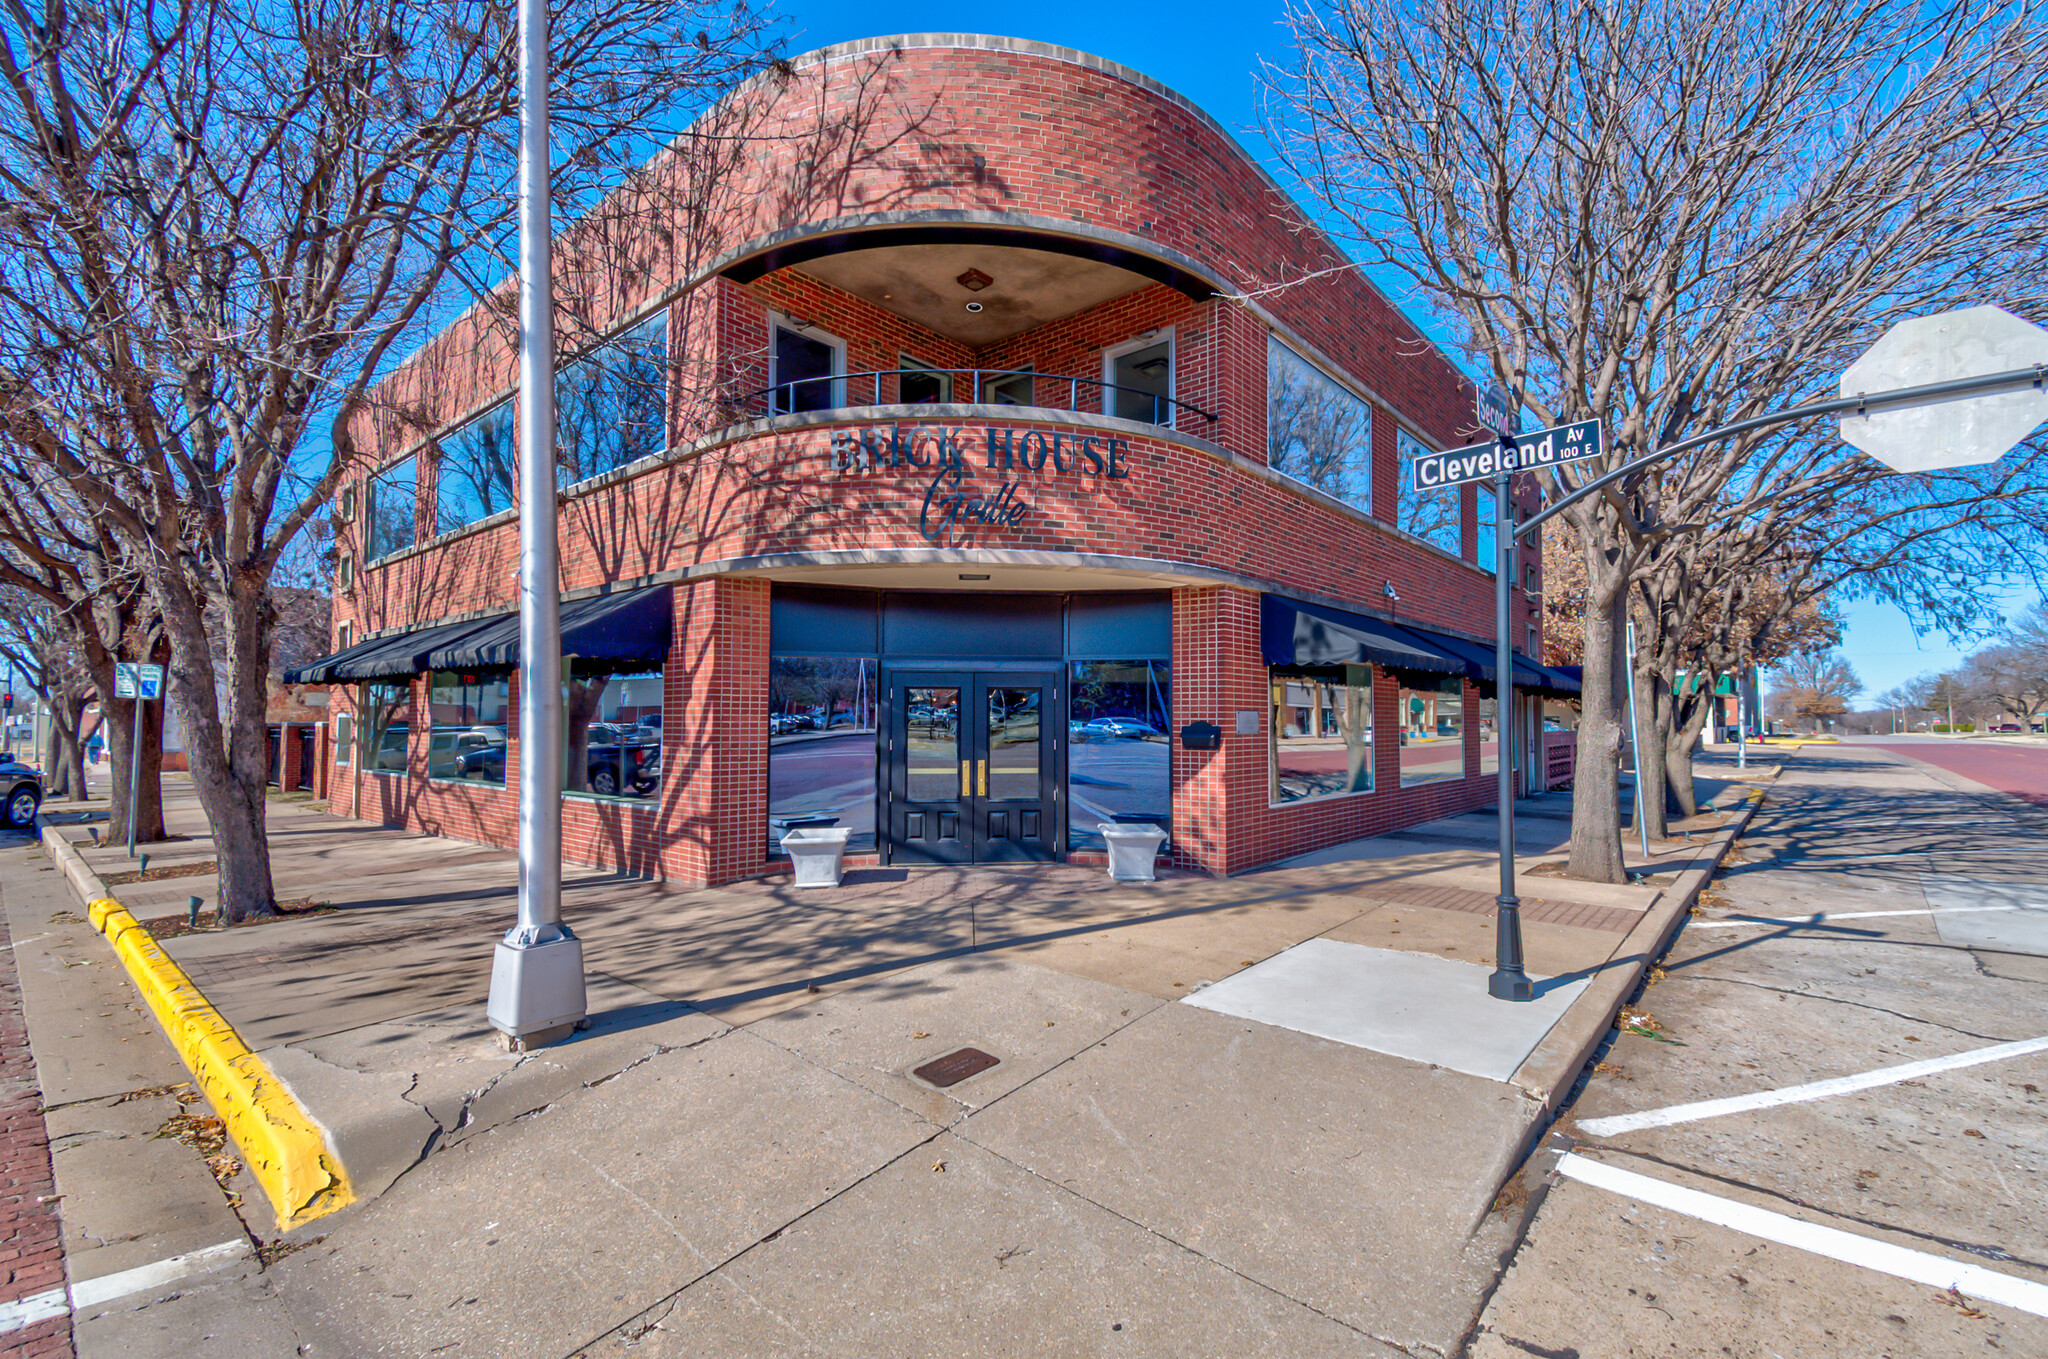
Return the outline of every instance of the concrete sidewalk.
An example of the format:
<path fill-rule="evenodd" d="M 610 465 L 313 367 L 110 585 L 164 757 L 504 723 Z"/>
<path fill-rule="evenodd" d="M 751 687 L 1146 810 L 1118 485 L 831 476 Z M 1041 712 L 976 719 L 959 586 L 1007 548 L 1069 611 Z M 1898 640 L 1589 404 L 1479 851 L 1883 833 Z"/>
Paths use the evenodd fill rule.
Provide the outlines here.
<path fill-rule="evenodd" d="M 594 1025 L 570 1043 L 522 1057 L 500 1052 L 482 1018 L 492 946 L 514 916 L 511 854 L 276 806 L 273 841 L 279 897 L 328 903 L 332 911 L 164 940 L 164 946 L 332 1135 L 366 1204 L 318 1224 L 325 1240 L 273 1268 L 302 1328 L 349 1353 L 561 1353 L 610 1333 L 719 1353 L 866 1352 L 1375 1353 L 1456 1348 L 1516 1223 L 1489 1206 L 1747 808 L 1747 790 L 1730 782 L 1693 837 L 1661 845 L 1644 884 L 1608 888 L 1545 876 L 1567 829 L 1562 798 L 1529 807 L 1519 839 L 1529 961 L 1550 1002 L 1515 1007 L 1484 996 L 1493 935 L 1490 818 L 1465 816 L 1226 881 L 1187 875 L 1135 886 L 1077 867 L 855 871 L 840 892 L 795 892 L 784 877 L 693 891 L 571 869 L 563 907 L 586 944 Z M 212 878 L 201 872 L 111 888 L 138 916 L 181 914 L 188 892 L 213 900 Z M 166 796 L 176 841 L 152 851 L 152 870 L 212 858 L 188 787 Z M 911 1074 L 928 1060 L 971 1045 L 1000 1063 L 944 1091 Z M 82 852 L 104 878 L 131 867 L 118 849 Z"/>

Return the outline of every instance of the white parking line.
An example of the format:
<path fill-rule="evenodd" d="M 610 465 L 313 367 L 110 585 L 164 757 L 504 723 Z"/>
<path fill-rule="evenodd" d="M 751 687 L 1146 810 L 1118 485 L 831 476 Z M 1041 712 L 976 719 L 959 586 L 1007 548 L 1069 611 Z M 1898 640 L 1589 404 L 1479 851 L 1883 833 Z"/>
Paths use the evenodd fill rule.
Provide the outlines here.
<path fill-rule="evenodd" d="M 1924 826 L 1936 828 L 1994 824 L 1999 825 L 2014 825 L 2014 819 L 2005 815 L 1973 818 L 1902 818 L 1858 820 L 1838 828 L 1856 830 L 1913 826 Z"/>
<path fill-rule="evenodd" d="M 1823 1098 L 1913 1079 L 1918 1077 L 2048 1050 L 2048 1035 L 1800 1085 L 1622 1115 L 1579 1121 L 1578 1128 L 1596 1137 Z"/>
<path fill-rule="evenodd" d="M 2025 909 L 2017 906 L 2000 905 L 1996 906 L 1927 908 L 1859 912 L 1819 913 L 1795 917 L 1746 916 L 1710 921 L 1697 920 L 1690 922 L 1689 928 L 1705 929 L 1778 924 L 1803 924 L 1814 925 L 1840 920 L 1901 916 L 1943 914 L 1966 912 L 1999 912 Z"/>
<path fill-rule="evenodd" d="M 71 1310 L 83 1310 L 164 1285 L 249 1254 L 251 1244 L 244 1238 L 174 1256 L 157 1262 L 76 1283 L 67 1290 L 58 1288 L 0 1305 L 0 1334 L 11 1333 Z"/>
<path fill-rule="evenodd" d="M 1591 1186 L 1767 1240 L 1943 1290 L 1953 1289 L 1972 1299 L 1989 1301 L 2040 1316 L 2048 1316 L 2048 1286 L 1981 1267 L 1890 1244 L 1676 1185 L 1569 1153 L 1559 1158 L 1558 1171 L 1568 1177 Z"/>

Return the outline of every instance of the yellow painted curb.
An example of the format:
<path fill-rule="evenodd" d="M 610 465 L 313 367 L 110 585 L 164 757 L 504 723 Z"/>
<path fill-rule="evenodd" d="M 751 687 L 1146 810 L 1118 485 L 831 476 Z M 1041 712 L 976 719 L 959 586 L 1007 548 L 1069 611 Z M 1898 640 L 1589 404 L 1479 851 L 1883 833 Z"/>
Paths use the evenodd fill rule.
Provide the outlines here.
<path fill-rule="evenodd" d="M 348 1205 L 355 1199 L 345 1170 L 322 1129 L 153 938 L 117 900 L 102 897 L 87 904 L 88 919 L 106 937 L 263 1188 L 283 1230 L 300 1226 Z"/>

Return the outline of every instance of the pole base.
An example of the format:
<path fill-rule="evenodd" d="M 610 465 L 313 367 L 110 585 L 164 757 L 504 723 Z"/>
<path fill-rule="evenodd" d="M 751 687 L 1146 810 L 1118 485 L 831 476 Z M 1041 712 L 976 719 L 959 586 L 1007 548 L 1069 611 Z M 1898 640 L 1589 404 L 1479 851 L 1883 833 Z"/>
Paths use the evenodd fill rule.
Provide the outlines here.
<path fill-rule="evenodd" d="M 1488 986 L 1489 993 L 1493 998 L 1517 1002 L 1528 1002 L 1534 999 L 1533 982 L 1525 972 L 1500 969 L 1490 974 Z"/>
<path fill-rule="evenodd" d="M 581 942 L 565 933 L 562 937 L 538 944 L 516 944 L 503 939 L 496 945 L 487 1013 L 488 1022 L 500 1033 L 523 1048 L 568 1037 L 585 1018 L 587 1006 Z"/>

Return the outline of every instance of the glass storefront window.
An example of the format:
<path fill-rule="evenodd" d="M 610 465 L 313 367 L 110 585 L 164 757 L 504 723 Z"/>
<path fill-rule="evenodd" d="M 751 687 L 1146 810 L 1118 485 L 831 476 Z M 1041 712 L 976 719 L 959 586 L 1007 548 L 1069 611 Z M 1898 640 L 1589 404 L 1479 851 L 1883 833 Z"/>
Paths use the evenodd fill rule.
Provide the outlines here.
<path fill-rule="evenodd" d="M 1371 467 L 1372 413 L 1369 405 L 1300 357 L 1275 337 L 1269 337 L 1268 422 L 1270 467 L 1369 513 L 1371 507 Z"/>
<path fill-rule="evenodd" d="M 848 851 L 869 853 L 876 849 L 876 663 L 870 659 L 775 657 L 770 664 L 767 840 L 770 854 L 781 855 L 780 838 L 793 824 L 834 825 L 849 829 Z M 911 699 L 911 746 L 909 770 L 913 796 L 922 796 L 919 784 L 937 778 L 949 790 L 958 791 L 959 691 L 915 690 Z"/>
<path fill-rule="evenodd" d="M 407 772 L 408 741 L 410 722 L 411 684 L 400 682 L 371 682 L 363 685 L 360 703 L 362 717 L 360 731 L 365 769 L 376 773 L 403 774 Z"/>
<path fill-rule="evenodd" d="M 1493 698 L 1481 698 L 1478 703 L 1478 711 L 1480 746 L 1480 772 L 1483 777 L 1493 778 L 1498 775 L 1500 746 L 1497 719 L 1497 700 Z"/>
<path fill-rule="evenodd" d="M 659 671 L 630 674 L 577 674 L 573 658 L 563 658 L 565 736 L 563 786 L 565 794 L 643 801 L 658 798 L 662 774 L 663 674 Z"/>
<path fill-rule="evenodd" d="M 1374 785 L 1373 730 L 1373 671 L 1369 665 L 1322 667 L 1279 667 L 1271 669 L 1271 747 L 1270 800 L 1275 804 L 1325 797 L 1371 792 Z"/>
<path fill-rule="evenodd" d="M 1072 661 L 1069 678 L 1068 836 L 1070 850 L 1103 850 L 1107 846 L 1097 826 L 1108 821 L 1149 821 L 1171 830 L 1170 663 L 1163 660 Z"/>
<path fill-rule="evenodd" d="M 434 672 L 430 684 L 428 777 L 501 785 L 505 783 L 509 698 L 508 678 L 457 672 Z"/>
<path fill-rule="evenodd" d="M 1417 683 L 1404 684 L 1398 695 L 1402 717 L 1401 746 L 1401 785 L 1405 787 L 1463 778 L 1463 693 L 1460 679 L 1447 676 L 1435 684 Z"/>

